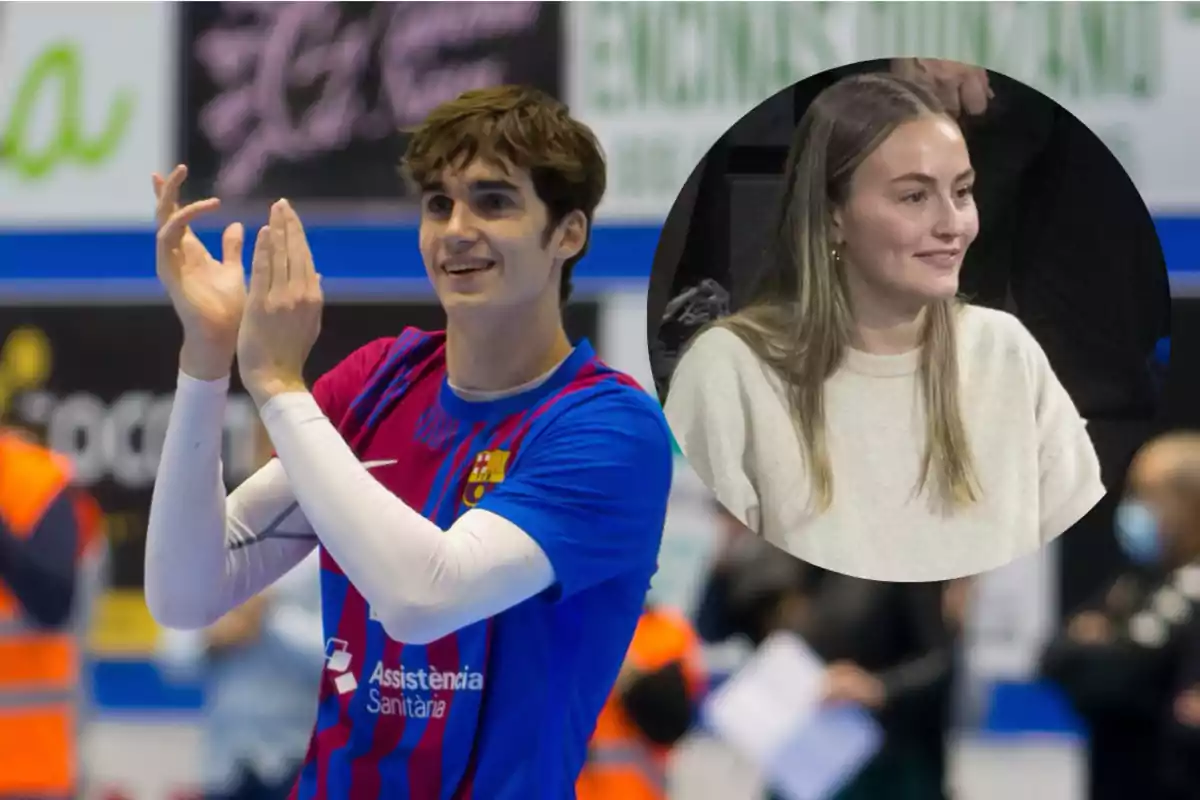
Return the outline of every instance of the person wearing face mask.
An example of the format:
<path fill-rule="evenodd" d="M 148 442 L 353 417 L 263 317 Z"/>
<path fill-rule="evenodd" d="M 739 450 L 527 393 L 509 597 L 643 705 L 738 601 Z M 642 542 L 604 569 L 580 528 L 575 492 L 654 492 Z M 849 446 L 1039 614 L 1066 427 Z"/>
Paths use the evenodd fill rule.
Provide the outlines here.
<path fill-rule="evenodd" d="M 1127 476 L 1127 488 L 1114 519 L 1116 537 L 1131 566 L 1096 599 L 1071 615 L 1065 629 L 1047 646 L 1042 665 L 1043 676 L 1059 686 L 1086 724 L 1090 735 L 1089 761 L 1090 797 L 1095 800 L 1147 797 L 1156 800 L 1194 800 L 1200 780 L 1195 764 L 1200 754 L 1200 712 L 1196 698 L 1200 685 L 1200 433 L 1171 433 L 1152 441 L 1137 454 Z"/>
<path fill-rule="evenodd" d="M 809 107 L 794 133 L 770 262 L 756 300 L 707 327 L 689 343 L 670 380 L 664 410 L 683 454 L 722 504 L 770 543 L 813 565 L 860 578 L 888 581 L 936 582 L 992 570 L 1037 550 L 1082 518 L 1104 495 L 1099 463 L 1083 420 L 1033 335 L 1012 315 L 959 301 L 959 271 L 981 225 L 973 196 L 975 173 L 961 128 L 934 90 L 896 75 L 874 74 L 847 77 L 822 92 Z"/>

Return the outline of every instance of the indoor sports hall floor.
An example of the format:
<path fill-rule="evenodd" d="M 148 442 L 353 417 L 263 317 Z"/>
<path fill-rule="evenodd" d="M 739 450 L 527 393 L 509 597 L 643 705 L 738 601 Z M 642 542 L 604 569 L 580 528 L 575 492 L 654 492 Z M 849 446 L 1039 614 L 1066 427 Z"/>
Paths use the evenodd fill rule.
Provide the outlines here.
<path fill-rule="evenodd" d="M 1024 741 L 1000 742 L 963 742 L 954 748 L 952 770 L 954 775 L 952 800 L 1085 800 L 1082 754 L 1074 743 L 1049 740 L 1029 739 Z M 756 800 L 760 796 L 757 778 L 736 756 L 711 739 L 696 737 L 680 753 L 673 770 L 671 800 Z"/>
<path fill-rule="evenodd" d="M 180 777 L 195 774 L 197 765 L 189 760 L 198 752 L 198 728 L 168 723 L 147 725 L 144 719 L 135 725 L 104 721 L 93 726 L 87 735 L 86 757 L 92 769 L 93 790 L 85 793 L 85 800 L 100 800 L 114 789 L 132 800 L 165 800 L 187 794 L 180 791 Z M 1030 738 L 1020 741 L 964 742 L 954 748 L 953 767 L 955 792 L 951 800 L 1084 800 L 1081 752 L 1074 743 Z M 695 736 L 682 747 L 672 771 L 670 800 L 760 800 L 760 784 L 752 770 L 720 744 L 703 736 Z"/>

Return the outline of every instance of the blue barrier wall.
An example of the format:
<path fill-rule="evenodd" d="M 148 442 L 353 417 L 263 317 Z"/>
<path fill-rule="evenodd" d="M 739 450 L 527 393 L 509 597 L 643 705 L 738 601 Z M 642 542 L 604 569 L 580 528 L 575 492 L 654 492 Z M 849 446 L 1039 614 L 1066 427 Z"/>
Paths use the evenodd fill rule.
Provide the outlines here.
<path fill-rule="evenodd" d="M 140 294 L 155 289 L 152 236 L 147 229 L 87 231 L 0 231 L 0 283 L 16 290 L 49 291 L 86 282 L 93 289 L 117 296 L 125 292 Z M 426 280 L 417 247 L 417 232 L 414 226 L 355 225 L 351 226 L 312 227 L 307 234 L 325 280 L 344 287 L 359 285 L 386 291 L 392 284 L 400 290 Z M 599 227 L 595 230 L 591 251 L 578 270 L 577 277 L 583 286 L 603 287 L 647 279 L 660 230 L 657 226 Z M 1161 217 L 1155 220 L 1168 265 L 1173 273 L 1200 276 L 1200 217 Z M 201 229 L 200 235 L 215 252 L 219 247 L 219 232 Z"/>

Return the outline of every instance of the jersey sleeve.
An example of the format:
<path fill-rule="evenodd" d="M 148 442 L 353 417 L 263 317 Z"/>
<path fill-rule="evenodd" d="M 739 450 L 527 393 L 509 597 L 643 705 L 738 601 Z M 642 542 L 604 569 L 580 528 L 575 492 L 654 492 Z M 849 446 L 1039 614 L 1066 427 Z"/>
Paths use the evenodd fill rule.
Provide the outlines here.
<path fill-rule="evenodd" d="M 1103 497 L 1106 491 L 1101 479 L 1100 463 L 1086 425 L 1069 395 L 1055 374 L 1047 357 L 1032 335 L 1026 332 L 1031 362 L 1034 370 L 1035 412 L 1038 440 L 1040 530 L 1042 542 L 1047 543 L 1060 535 L 1086 515 Z"/>
<path fill-rule="evenodd" d="M 368 379 L 388 354 L 397 340 L 392 337 L 385 337 L 373 341 L 357 349 L 318 379 L 313 385 L 312 394 L 321 410 L 335 425 L 339 424 Z"/>
<path fill-rule="evenodd" d="M 744 347 L 732 332 L 717 328 L 709 330 L 695 339 L 680 360 L 672 377 L 664 408 L 671 431 L 690 466 L 704 484 L 712 490 L 716 498 L 735 518 L 757 533 L 760 528 L 760 500 L 754 479 L 746 468 L 752 461 L 752 417 L 747 406 L 751 396 L 735 348 Z"/>
<path fill-rule="evenodd" d="M 664 526 L 672 476 L 673 457 L 669 435 L 654 399 L 636 390 L 624 390 L 589 399 L 561 413 L 525 447 L 509 478 L 484 498 L 479 507 L 506 519 L 523 530 L 538 544 L 554 568 L 553 594 L 562 600 L 620 575 L 644 575 L 648 583 L 655 570 Z"/>

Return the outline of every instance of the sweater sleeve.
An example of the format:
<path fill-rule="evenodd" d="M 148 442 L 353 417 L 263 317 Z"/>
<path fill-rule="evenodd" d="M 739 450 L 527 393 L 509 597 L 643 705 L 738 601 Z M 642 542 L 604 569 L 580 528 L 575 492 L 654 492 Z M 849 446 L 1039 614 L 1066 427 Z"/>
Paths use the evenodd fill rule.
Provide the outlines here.
<path fill-rule="evenodd" d="M 716 327 L 700 335 L 691 344 L 677 365 L 670 384 L 664 410 L 673 435 L 693 470 L 727 510 L 752 530 L 761 532 L 760 500 L 755 480 L 752 427 L 754 394 L 742 352 L 747 349 L 733 333 Z"/>
<path fill-rule="evenodd" d="M 1043 544 L 1052 541 L 1081 519 L 1104 497 L 1106 490 L 1102 482 L 1100 463 L 1087 429 L 1087 425 L 1053 370 L 1045 353 L 1031 334 L 1025 332 L 1035 391 L 1035 412 L 1038 440 L 1040 533 Z"/>

